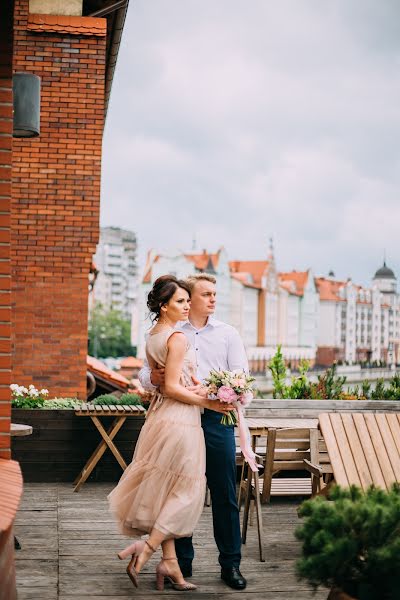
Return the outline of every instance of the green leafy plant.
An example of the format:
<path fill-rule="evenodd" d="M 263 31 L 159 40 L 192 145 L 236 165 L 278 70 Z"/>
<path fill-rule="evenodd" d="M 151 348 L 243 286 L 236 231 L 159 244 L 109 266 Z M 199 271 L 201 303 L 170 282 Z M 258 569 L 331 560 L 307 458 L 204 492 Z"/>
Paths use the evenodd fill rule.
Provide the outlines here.
<path fill-rule="evenodd" d="M 75 398 L 55 398 L 53 399 L 45 400 L 45 401 L 42 407 L 44 409 L 75 409 L 73 408 L 78 407 L 83 403 L 79 399 Z"/>
<path fill-rule="evenodd" d="M 386 394 L 385 389 L 384 379 L 381 378 L 377 380 L 375 387 L 371 394 L 371 399 L 379 399 L 384 398 Z"/>
<path fill-rule="evenodd" d="M 365 399 L 369 399 L 370 398 L 371 388 L 371 383 L 367 380 L 363 380 L 362 383 L 362 395 Z"/>
<path fill-rule="evenodd" d="M 335 363 L 326 370 L 324 374 L 318 376 L 318 382 L 312 385 L 312 397 L 318 399 L 328 399 L 341 398 L 343 394 L 343 388 L 346 382 L 346 376 L 338 377 L 336 376 L 337 364 Z"/>
<path fill-rule="evenodd" d="M 273 398 L 288 398 L 287 394 L 288 392 L 286 384 L 287 371 L 282 352 L 281 345 L 278 345 L 277 349 L 275 354 L 269 363 L 268 366 L 271 372 L 273 380 Z"/>
<path fill-rule="evenodd" d="M 273 386 L 273 397 L 284 399 L 349 399 L 400 400 L 400 374 L 395 374 L 386 385 L 384 379 L 378 379 L 374 387 L 368 380 L 364 380 L 361 385 L 349 386 L 346 392 L 346 376 L 337 376 L 337 367 L 339 363 L 335 363 L 321 375 L 319 375 L 316 382 L 310 381 L 308 374 L 310 364 L 306 361 L 301 361 L 299 367 L 299 375 L 291 377 L 290 383 L 287 383 L 287 370 L 280 344 L 268 366 L 272 374 Z"/>
<path fill-rule="evenodd" d="M 292 376 L 290 384 L 289 384 L 286 397 L 293 399 L 298 399 L 303 398 L 305 399 L 310 398 L 311 392 L 311 385 L 307 375 L 310 365 L 307 360 L 301 360 L 299 366 L 299 376 Z"/>
<path fill-rule="evenodd" d="M 400 596 L 400 486 L 396 483 L 389 492 L 371 487 L 365 493 L 355 486 L 345 490 L 335 485 L 330 494 L 329 499 L 318 497 L 304 502 L 299 509 L 299 515 L 305 519 L 303 524 L 296 529 L 296 536 L 302 543 L 302 556 L 298 561 L 296 567 L 298 576 L 306 580 L 315 588 L 320 586 L 335 587 L 360 600 L 397 600 Z"/>

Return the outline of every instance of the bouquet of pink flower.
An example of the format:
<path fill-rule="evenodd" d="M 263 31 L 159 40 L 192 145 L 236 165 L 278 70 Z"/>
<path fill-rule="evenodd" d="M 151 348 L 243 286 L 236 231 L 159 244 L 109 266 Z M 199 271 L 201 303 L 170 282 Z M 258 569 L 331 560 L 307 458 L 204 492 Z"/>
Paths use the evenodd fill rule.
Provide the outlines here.
<path fill-rule="evenodd" d="M 253 400 L 252 382 L 256 379 L 243 371 L 220 371 L 212 370 L 209 375 L 205 380 L 209 394 L 214 396 L 222 402 L 225 402 L 236 407 L 245 407 Z M 238 422 L 235 410 L 227 414 L 222 416 L 221 423 L 227 425 L 236 425 Z"/>

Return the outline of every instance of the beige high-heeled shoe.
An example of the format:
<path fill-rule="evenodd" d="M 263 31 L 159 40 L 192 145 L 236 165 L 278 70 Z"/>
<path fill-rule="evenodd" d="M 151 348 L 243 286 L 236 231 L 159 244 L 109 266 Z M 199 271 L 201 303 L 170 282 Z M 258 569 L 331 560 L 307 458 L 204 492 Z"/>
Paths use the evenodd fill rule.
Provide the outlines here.
<path fill-rule="evenodd" d="M 147 540 L 139 540 L 133 544 L 133 546 L 127 548 L 118 554 L 118 558 L 123 559 L 132 554 L 131 559 L 126 569 L 126 571 L 133 585 L 137 588 L 139 587 L 138 578 L 139 574 L 136 570 L 135 566 L 139 556 L 143 551 L 146 545 L 151 549 L 153 553 L 156 551 Z"/>
<path fill-rule="evenodd" d="M 173 589 L 180 591 L 189 591 L 196 590 L 197 586 L 186 581 L 182 584 L 177 583 L 169 573 L 168 569 L 164 563 L 169 560 L 173 560 L 177 561 L 177 558 L 166 558 L 162 557 L 161 562 L 157 565 L 156 572 L 156 588 L 159 592 L 164 590 L 165 578 L 169 580 L 172 585 Z"/>

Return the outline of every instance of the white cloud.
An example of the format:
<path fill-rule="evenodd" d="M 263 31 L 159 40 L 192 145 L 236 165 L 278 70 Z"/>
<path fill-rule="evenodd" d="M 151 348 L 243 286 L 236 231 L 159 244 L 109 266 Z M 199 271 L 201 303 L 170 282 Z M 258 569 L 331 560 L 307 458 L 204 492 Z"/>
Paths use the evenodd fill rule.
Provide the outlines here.
<path fill-rule="evenodd" d="M 278 266 L 284 269 L 313 267 L 314 271 L 326 273 L 331 267 L 339 274 L 365 283 L 380 264 L 385 247 L 390 265 L 400 274 L 400 261 L 396 231 L 400 216 L 398 201 L 400 177 L 400 6 L 396 0 L 387 0 L 384 6 L 371 0 L 323 2 L 315 0 L 282 0 L 273 4 L 262 0 L 205 0 L 200 4 L 195 0 L 136 0 L 130 7 L 111 98 L 104 145 L 102 223 L 130 227 L 138 233 L 142 259 L 148 247 L 190 247 L 193 233 L 197 232 L 199 246 L 212 249 L 224 244 L 232 258 L 261 258 L 266 254 L 269 235 L 274 235 Z"/>

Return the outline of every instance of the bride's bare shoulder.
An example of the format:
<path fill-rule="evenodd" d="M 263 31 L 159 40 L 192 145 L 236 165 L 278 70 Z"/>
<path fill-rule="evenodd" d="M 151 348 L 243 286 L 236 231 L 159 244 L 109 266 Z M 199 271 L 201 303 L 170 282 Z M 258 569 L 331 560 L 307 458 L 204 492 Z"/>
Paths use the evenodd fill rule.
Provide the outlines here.
<path fill-rule="evenodd" d="M 169 337 L 167 341 L 167 344 L 168 348 L 180 349 L 181 347 L 185 347 L 186 349 L 187 342 L 186 337 L 184 333 L 179 331 L 173 331 Z"/>

